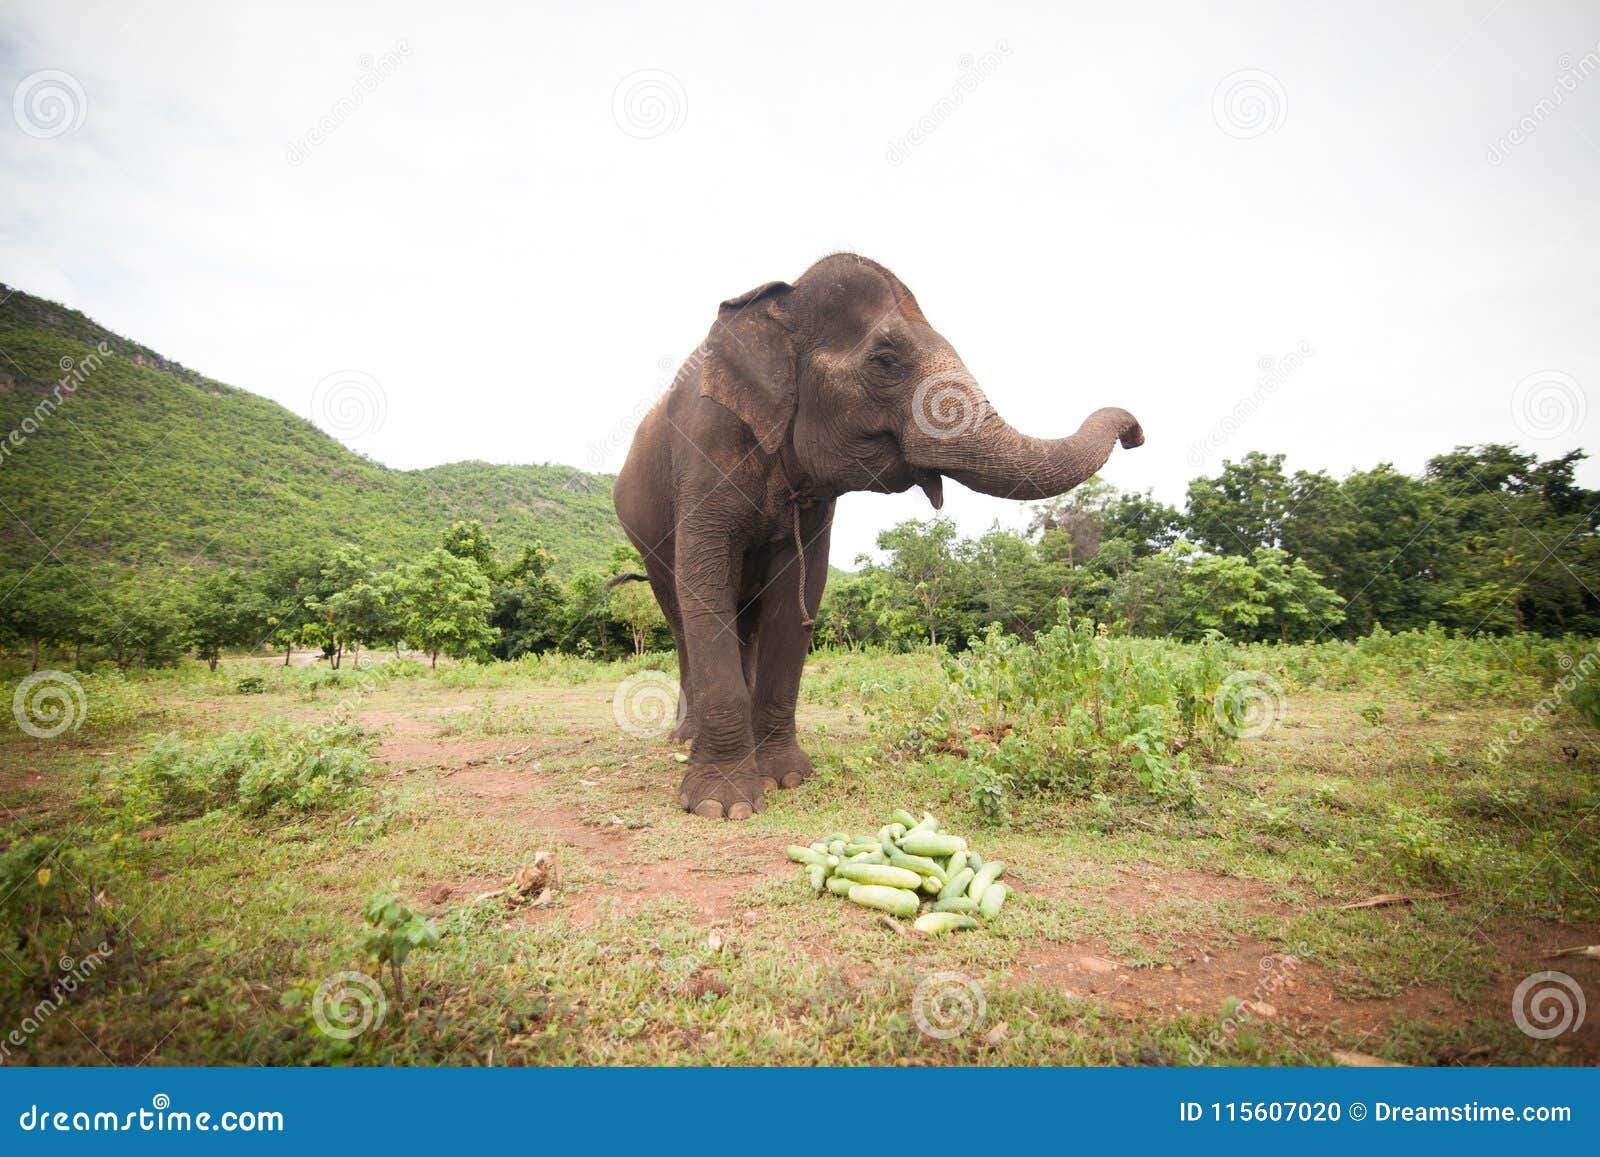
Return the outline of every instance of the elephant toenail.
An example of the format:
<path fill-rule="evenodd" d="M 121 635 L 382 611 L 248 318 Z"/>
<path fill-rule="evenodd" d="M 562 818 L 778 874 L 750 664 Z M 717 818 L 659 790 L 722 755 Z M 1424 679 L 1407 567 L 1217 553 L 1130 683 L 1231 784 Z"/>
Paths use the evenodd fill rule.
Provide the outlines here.
<path fill-rule="evenodd" d="M 763 786 L 766 791 L 775 791 L 778 787 L 778 782 L 769 776 L 763 779 Z"/>
<path fill-rule="evenodd" d="M 704 800 L 693 809 L 694 814 L 707 818 L 721 818 L 723 814 L 722 804 L 715 800 Z"/>
<path fill-rule="evenodd" d="M 753 809 L 747 804 L 743 802 L 737 802 L 732 805 L 728 812 L 728 818 L 734 820 L 741 820 L 749 818 L 753 813 Z"/>
<path fill-rule="evenodd" d="M 800 786 L 803 782 L 803 776 L 797 772 L 792 772 L 785 775 L 782 782 L 783 788 L 794 788 Z"/>

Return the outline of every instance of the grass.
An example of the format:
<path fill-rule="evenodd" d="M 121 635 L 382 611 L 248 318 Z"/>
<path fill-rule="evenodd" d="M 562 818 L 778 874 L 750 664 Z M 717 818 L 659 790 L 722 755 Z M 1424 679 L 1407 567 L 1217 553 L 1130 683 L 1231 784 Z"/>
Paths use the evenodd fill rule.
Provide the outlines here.
<path fill-rule="evenodd" d="M 1090 779 L 1039 790 L 1026 775 L 1010 786 L 1001 820 L 974 794 L 968 764 L 908 748 L 901 738 L 946 685 L 930 655 L 817 654 L 803 690 L 800 728 L 818 775 L 744 824 L 709 824 L 674 808 L 679 747 L 625 734 L 611 718 L 615 683 L 662 658 L 606 665 L 563 659 L 427 671 L 414 663 L 337 674 L 243 658 L 118 681 L 79 729 L 46 741 L 11 730 L 0 736 L 0 802 L 10 857 L 0 975 L 0 1034 L 20 1026 L 7 1063 L 720 1064 L 1323 1064 L 1339 1048 L 1415 1063 L 1596 1063 L 1596 1025 L 1558 1041 L 1535 1041 L 1517 1030 L 1506 1002 L 1522 976 L 1555 966 L 1600 995 L 1594 961 L 1543 962 L 1548 949 L 1600 941 L 1600 752 L 1589 727 L 1563 712 L 1491 761 L 1487 746 L 1541 694 L 1538 676 L 1417 680 L 1331 650 L 1285 649 L 1285 717 L 1259 738 L 1191 748 L 1195 796 L 1181 801 L 1142 789 L 1115 752 Z M 1018 890 L 998 922 L 975 933 L 923 941 L 846 902 L 812 895 L 781 847 L 835 830 L 874 830 L 894 807 L 932 810 L 989 856 L 1006 859 Z M 348 1041 L 319 1028 L 317 988 L 339 971 L 377 972 L 361 955 L 364 901 L 389 890 L 435 922 L 442 941 L 406 961 L 406 1002 Z M 241 807 L 229 792 L 252 753 L 302 735 L 338 735 L 365 779 L 355 792 L 268 793 L 263 808 Z M 983 1017 L 946 1040 L 925 1033 L 915 1017 L 919 983 L 939 972 L 961 973 L 983 993 Z M 118 784 L 143 784 L 163 750 L 213 794 L 179 791 L 170 817 L 128 805 Z M 483 898 L 542 848 L 557 853 L 560 880 L 545 908 Z M 1295 957 L 1292 979 L 1218 1047 L 1205 1046 L 1236 998 L 1248 998 L 1262 958 Z M 104 938 L 106 961 L 43 1017 L 64 956 L 80 959 Z M 1440 897 L 1361 911 L 1339 906 L 1383 892 Z M 57 866 L 44 886 L 31 859 L 49 844 Z"/>

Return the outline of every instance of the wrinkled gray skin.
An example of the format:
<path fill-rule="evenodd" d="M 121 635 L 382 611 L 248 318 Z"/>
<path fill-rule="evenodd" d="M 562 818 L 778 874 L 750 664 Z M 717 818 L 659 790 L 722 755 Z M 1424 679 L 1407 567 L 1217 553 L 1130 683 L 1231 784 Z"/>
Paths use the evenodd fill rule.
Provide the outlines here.
<path fill-rule="evenodd" d="M 822 259 L 792 285 L 775 281 L 723 303 L 705 342 L 680 370 L 672 388 L 640 425 L 613 495 L 622 526 L 644 559 L 647 577 L 675 636 L 685 703 L 677 735 L 694 741 L 678 799 L 683 807 L 706 817 L 746 818 L 763 807 L 766 790 L 800 785 L 811 772 L 811 761 L 796 741 L 795 714 L 799 683 L 827 573 L 829 535 L 836 497 L 850 491 L 900 492 L 919 484 L 937 509 L 945 475 L 988 495 L 1038 500 L 1066 492 L 1098 471 L 1117 442 L 1130 449 L 1144 441 L 1139 423 L 1122 408 L 1097 409 L 1072 436 L 1051 440 L 1021 435 L 996 414 L 948 342 L 931 326 L 906 287 L 887 269 L 861 256 L 842 254 Z M 796 517 L 804 552 L 804 617 L 794 534 Z"/>

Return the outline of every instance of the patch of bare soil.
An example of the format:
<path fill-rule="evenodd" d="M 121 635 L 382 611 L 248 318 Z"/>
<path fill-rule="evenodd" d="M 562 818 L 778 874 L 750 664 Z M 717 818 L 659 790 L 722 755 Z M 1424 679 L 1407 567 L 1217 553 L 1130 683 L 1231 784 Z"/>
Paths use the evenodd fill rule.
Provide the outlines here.
<path fill-rule="evenodd" d="M 604 879 L 586 881 L 581 889 L 558 889 L 554 906 L 517 909 L 520 920 L 543 920 L 558 913 L 584 924 L 608 915 L 624 914 L 666 897 L 688 902 L 703 923 L 717 923 L 742 918 L 743 908 L 734 898 L 768 874 L 784 872 L 790 865 L 773 856 L 767 842 L 737 837 L 720 840 L 696 860 L 640 858 L 634 851 L 635 834 L 622 823 L 595 822 L 593 817 L 575 805 L 552 805 L 540 800 L 552 782 L 551 777 L 507 754 L 505 740 L 484 744 L 456 741 L 395 740 L 399 747 L 379 753 L 385 758 L 428 759 L 448 751 L 449 784 L 489 805 L 492 813 L 515 822 L 519 829 L 539 833 L 558 858 L 565 849 L 589 854 L 593 866 L 603 869 Z M 500 886 L 495 879 L 476 879 L 460 881 L 438 880 L 424 886 L 420 897 L 439 906 L 469 901 Z"/>
<path fill-rule="evenodd" d="M 1479 931 L 1499 965 L 1487 988 L 1472 1001 L 1460 1001 L 1447 988 L 1421 983 L 1386 999 L 1352 1000 L 1339 996 L 1333 975 L 1322 966 L 1285 955 L 1279 946 L 1246 940 L 1225 946 L 1191 945 L 1167 952 L 1177 963 L 1145 968 L 1116 958 L 1103 940 L 1035 945 L 1021 953 L 1011 973 L 1016 981 L 1058 988 L 1072 996 L 1097 998 L 1115 1012 L 1132 1017 L 1139 1011 L 1221 1017 L 1226 1002 L 1239 1001 L 1240 1019 L 1273 1020 L 1312 1040 L 1357 1050 L 1381 1040 L 1395 1021 L 1406 1020 L 1466 1025 L 1478 1017 L 1510 1017 L 1517 986 L 1533 972 L 1563 971 L 1587 994 L 1600 994 L 1600 962 L 1592 958 L 1548 958 L 1555 950 L 1600 941 L 1600 926 L 1517 925 Z M 1600 1017 L 1588 1016 L 1575 1032 L 1564 1033 L 1557 1043 L 1563 1064 L 1600 1064 Z M 1199 873 L 1181 873 L 1161 882 L 1160 895 L 1218 895 L 1237 899 L 1239 880 L 1221 885 Z M 1437 1058 L 1440 1064 L 1496 1063 L 1488 1046 L 1459 1050 Z M 1115 889 L 1105 895 L 1108 905 L 1132 900 Z"/>

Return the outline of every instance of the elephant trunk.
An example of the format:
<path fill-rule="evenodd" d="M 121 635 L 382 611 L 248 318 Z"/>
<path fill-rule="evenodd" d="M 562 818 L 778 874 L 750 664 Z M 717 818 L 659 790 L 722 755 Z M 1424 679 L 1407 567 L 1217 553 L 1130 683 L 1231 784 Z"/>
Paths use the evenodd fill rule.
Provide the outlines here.
<path fill-rule="evenodd" d="M 1073 435 L 1057 439 L 1041 439 L 1021 434 L 997 413 L 970 378 L 965 383 L 946 382 L 929 390 L 920 389 L 914 403 L 914 422 L 902 440 L 913 467 L 951 477 L 974 490 L 994 496 L 1024 500 L 1044 499 L 1066 492 L 1084 482 L 1103 466 L 1117 441 L 1130 450 L 1144 443 L 1143 431 L 1131 412 L 1112 406 L 1094 411 Z"/>

